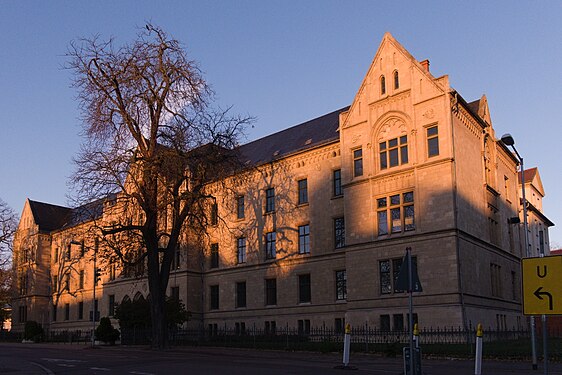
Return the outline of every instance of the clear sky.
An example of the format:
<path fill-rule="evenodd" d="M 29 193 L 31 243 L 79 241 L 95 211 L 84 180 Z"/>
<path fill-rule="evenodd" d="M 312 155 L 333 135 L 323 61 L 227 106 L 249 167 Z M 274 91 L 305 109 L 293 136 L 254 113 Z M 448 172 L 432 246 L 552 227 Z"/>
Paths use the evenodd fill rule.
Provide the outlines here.
<path fill-rule="evenodd" d="M 118 44 L 131 41 L 146 21 L 151 21 L 184 43 L 191 58 L 198 61 L 223 106 L 232 105 L 235 113 L 249 114 L 257 118 L 256 126 L 248 131 L 247 138 L 252 140 L 321 115 L 350 104 L 385 32 L 389 32 L 419 60 L 430 59 L 433 76 L 448 74 L 452 85 L 468 102 L 487 94 L 496 136 L 511 132 L 527 167 L 538 166 L 546 193 L 544 213 L 558 225 L 550 229 L 551 247 L 562 247 L 562 198 L 560 194 L 562 151 L 562 1 L 363 1 L 357 0 L 323 1 L 229 1 L 30 1 L 0 0 L 0 197 L 20 213 L 26 198 L 62 205 L 67 205 L 68 177 L 73 170 L 72 159 L 81 143 L 79 114 L 71 81 L 71 72 L 63 69 L 67 47 L 71 40 L 98 34 L 105 38 L 113 36 Z"/>

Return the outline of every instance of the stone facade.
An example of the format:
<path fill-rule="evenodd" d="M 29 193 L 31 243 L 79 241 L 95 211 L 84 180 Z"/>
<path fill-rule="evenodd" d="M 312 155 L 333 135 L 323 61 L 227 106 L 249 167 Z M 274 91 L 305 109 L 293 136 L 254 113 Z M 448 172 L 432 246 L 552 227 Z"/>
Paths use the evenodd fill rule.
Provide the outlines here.
<path fill-rule="evenodd" d="M 193 316 L 187 325 L 198 327 L 234 327 L 236 323 L 251 327 L 339 326 L 345 321 L 355 325 L 366 324 L 385 329 L 407 327 L 408 296 L 395 290 L 394 280 L 407 247 L 412 248 L 423 289 L 413 300 L 420 326 L 474 326 L 478 323 L 498 328 L 522 326 L 519 262 L 523 254 L 521 225 L 510 219 L 520 216 L 520 190 L 517 160 L 494 135 L 486 96 L 469 104 L 449 84 L 448 76 L 433 77 L 427 61 L 418 62 L 387 32 L 351 106 L 241 147 L 248 152 L 270 150 L 267 158 L 255 163 L 243 185 L 232 183 L 228 191 L 215 187 L 220 221 L 210 229 L 202 251 L 186 246 L 181 248 L 169 282 L 170 294 L 177 293 Z M 93 295 L 93 243 L 85 238 L 90 222 L 44 224 L 71 209 L 26 201 L 14 247 L 20 294 L 14 301 L 13 329 L 21 329 L 24 319 L 37 321 L 53 329 L 89 329 Z M 113 306 L 125 298 L 148 297 L 146 280 L 121 274 L 122 268 L 103 262 L 103 273 L 95 291 L 101 316 L 112 316 Z M 533 249 L 543 247 L 548 254 L 548 226 L 554 225 L 542 214 L 543 189 L 537 171 L 525 186 L 534 198 L 531 223 Z M 288 135 L 307 131 L 314 135 L 300 144 Z M 335 138 L 325 131 L 336 121 Z M 288 149 L 277 149 L 276 142 L 287 145 Z"/>

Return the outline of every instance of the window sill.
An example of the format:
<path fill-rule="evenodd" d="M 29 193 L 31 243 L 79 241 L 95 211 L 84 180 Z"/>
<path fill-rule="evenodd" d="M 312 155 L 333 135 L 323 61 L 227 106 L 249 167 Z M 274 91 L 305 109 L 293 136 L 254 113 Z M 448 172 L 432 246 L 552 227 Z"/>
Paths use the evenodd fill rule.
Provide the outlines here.
<path fill-rule="evenodd" d="M 297 206 L 298 208 L 303 207 L 305 207 L 309 206 L 309 202 L 304 202 L 306 203 L 298 203 Z"/>
<path fill-rule="evenodd" d="M 343 198 L 344 195 L 342 194 L 340 195 L 335 195 L 331 197 L 331 200 L 334 200 Z"/>

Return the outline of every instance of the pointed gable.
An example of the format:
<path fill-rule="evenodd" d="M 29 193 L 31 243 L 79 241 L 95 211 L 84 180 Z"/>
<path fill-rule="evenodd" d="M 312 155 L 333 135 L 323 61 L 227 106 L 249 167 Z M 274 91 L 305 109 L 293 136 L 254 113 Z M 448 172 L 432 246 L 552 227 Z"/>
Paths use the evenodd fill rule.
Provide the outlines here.
<path fill-rule="evenodd" d="M 545 195 L 544 188 L 541 180 L 539 172 L 537 167 L 533 167 L 533 168 L 526 169 L 524 172 L 524 180 L 525 184 L 529 184 L 537 190 L 541 195 L 543 198 Z M 519 181 L 521 181 L 521 172 L 519 172 L 518 175 Z"/>
<path fill-rule="evenodd" d="M 481 95 L 483 96 L 479 99 L 469 103 L 467 105 L 470 111 L 475 115 L 479 117 L 483 120 L 489 125 L 491 125 L 491 118 L 487 99 L 486 95 Z"/>
<path fill-rule="evenodd" d="M 436 78 L 430 73 L 428 59 L 420 62 L 413 57 L 388 31 L 384 36 L 348 112 L 341 115 L 340 122 L 343 127 L 352 126 L 368 120 L 369 110 L 375 103 L 384 101 L 388 98 L 392 101 L 404 101 L 404 106 L 421 101 L 425 98 L 433 97 L 445 92 L 449 89 L 447 77 Z"/>

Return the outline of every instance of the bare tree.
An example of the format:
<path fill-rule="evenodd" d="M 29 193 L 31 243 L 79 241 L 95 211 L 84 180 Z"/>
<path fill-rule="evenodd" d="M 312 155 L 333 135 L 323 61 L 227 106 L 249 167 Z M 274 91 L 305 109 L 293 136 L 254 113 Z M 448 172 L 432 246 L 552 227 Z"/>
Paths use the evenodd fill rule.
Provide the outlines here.
<path fill-rule="evenodd" d="M 17 217 L 13 210 L 0 198 L 0 329 L 2 328 L 2 324 L 7 317 L 2 307 L 8 302 L 12 294 L 12 289 L 14 281 L 14 273 L 11 266 L 12 253 L 13 237 L 16 231 L 18 222 Z"/>
<path fill-rule="evenodd" d="M 151 305 L 152 346 L 159 349 L 167 347 L 167 328 L 164 304 L 172 261 L 183 231 L 203 231 L 207 223 L 207 212 L 215 200 L 208 188 L 209 181 L 219 181 L 237 168 L 238 158 L 236 154 L 237 139 L 251 118 L 229 115 L 228 110 L 212 109 L 213 94 L 195 63 L 188 59 L 182 45 L 159 28 L 149 24 L 132 44 L 116 47 L 113 40 L 85 39 L 70 44 L 68 55 L 70 60 L 68 68 L 73 69 L 83 116 L 85 141 L 76 160 L 77 169 L 72 179 L 78 198 L 82 202 L 110 196 L 104 217 L 108 218 L 101 228 L 102 241 L 98 256 L 116 256 L 126 263 L 146 261 Z"/>
<path fill-rule="evenodd" d="M 17 217 L 13 210 L 0 198 L 0 268 L 5 268 L 9 263 L 11 258 L 11 254 L 13 239 L 14 234 L 17 228 Z"/>

